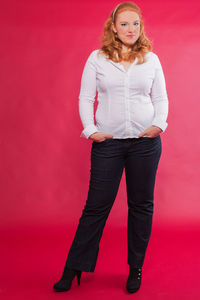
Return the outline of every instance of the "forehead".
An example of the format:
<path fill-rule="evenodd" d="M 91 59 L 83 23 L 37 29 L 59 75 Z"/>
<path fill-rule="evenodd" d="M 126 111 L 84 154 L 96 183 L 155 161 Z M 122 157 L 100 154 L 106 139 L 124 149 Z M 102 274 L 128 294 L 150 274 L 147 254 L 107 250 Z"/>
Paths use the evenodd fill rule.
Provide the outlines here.
<path fill-rule="evenodd" d="M 140 20 L 140 18 L 138 14 L 134 11 L 130 10 L 124 10 L 126 11 L 119 12 L 117 15 L 117 20 L 120 21 L 133 21 Z"/>

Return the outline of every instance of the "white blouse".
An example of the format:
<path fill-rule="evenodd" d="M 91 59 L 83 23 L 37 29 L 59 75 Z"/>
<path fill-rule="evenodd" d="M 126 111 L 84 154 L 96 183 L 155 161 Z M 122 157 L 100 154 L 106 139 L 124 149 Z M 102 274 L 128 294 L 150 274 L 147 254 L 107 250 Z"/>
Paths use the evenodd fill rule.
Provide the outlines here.
<path fill-rule="evenodd" d="M 85 64 L 81 80 L 81 85 L 79 97 L 79 113 L 84 128 L 80 136 L 88 139 L 90 135 L 96 132 L 101 132 L 113 135 L 113 138 L 137 138 L 140 133 L 152 125 L 158 126 L 164 132 L 168 125 L 166 121 L 168 114 L 168 99 L 165 80 L 161 64 L 157 55 L 151 51 L 146 54 L 147 62 L 136 66 L 137 57 L 130 66 L 127 72 L 123 65 L 106 58 L 104 55 L 99 53 L 99 49 L 95 49 L 89 56 Z M 94 103 L 97 91 L 98 93 L 97 99 L 98 103 L 95 115 L 96 125 L 94 123 Z"/>

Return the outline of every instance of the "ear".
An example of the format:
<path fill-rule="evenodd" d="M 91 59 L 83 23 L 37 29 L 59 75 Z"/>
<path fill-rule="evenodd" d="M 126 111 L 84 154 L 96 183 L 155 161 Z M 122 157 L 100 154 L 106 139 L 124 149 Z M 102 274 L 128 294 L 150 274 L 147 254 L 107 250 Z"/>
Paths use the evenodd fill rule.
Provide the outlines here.
<path fill-rule="evenodd" d="M 113 22 L 111 23 L 112 29 L 114 32 L 115 34 L 117 31 Z"/>

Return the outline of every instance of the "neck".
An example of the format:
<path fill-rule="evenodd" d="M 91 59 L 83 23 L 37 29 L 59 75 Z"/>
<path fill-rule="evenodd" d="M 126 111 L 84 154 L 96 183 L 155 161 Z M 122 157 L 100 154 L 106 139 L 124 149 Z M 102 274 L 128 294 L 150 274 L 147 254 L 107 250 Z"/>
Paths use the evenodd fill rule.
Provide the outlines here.
<path fill-rule="evenodd" d="M 122 44 L 122 53 L 126 53 L 130 51 L 131 49 L 131 47 L 127 47 L 126 45 Z"/>

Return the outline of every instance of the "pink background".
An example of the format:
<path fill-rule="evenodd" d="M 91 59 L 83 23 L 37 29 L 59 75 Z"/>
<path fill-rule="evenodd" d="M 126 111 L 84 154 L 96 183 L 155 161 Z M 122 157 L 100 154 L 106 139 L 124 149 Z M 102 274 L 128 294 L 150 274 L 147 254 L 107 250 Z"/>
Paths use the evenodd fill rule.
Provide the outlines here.
<path fill-rule="evenodd" d="M 72 242 L 87 195 L 89 186 L 91 141 L 79 137 L 83 129 L 78 110 L 78 101 L 81 77 L 85 62 L 91 52 L 101 46 L 99 39 L 103 31 L 103 24 L 113 9 L 119 2 L 115 1 L 22 0 L 14 1 L 9 0 L 0 5 L 0 89 L 1 93 L 0 108 L 0 250 L 0 299 L 37 299 L 48 300 L 58 298 L 53 292 L 53 284 L 60 279 L 69 248 Z M 141 299 L 165 300 L 174 299 L 178 300 L 199 299 L 200 288 L 199 283 L 200 190 L 199 185 L 200 140 L 199 136 L 200 94 L 199 74 L 200 66 L 199 54 L 200 50 L 200 1 L 171 1 L 145 0 L 136 2 L 142 10 L 147 37 L 153 42 L 153 51 L 159 56 L 165 76 L 169 102 L 168 129 L 161 135 L 162 143 L 162 153 L 156 178 L 154 222 L 143 270 L 142 288 L 135 297 Z M 124 172 L 116 199 L 106 224 L 100 244 L 100 250 L 95 273 L 83 273 L 80 286 L 74 283 L 71 291 L 66 295 L 68 299 L 91 299 L 100 300 L 112 297 L 121 300 L 126 297 L 125 287 L 128 274 L 127 253 L 127 206 L 125 178 Z"/>
<path fill-rule="evenodd" d="M 99 37 L 102 33 L 104 21 L 118 2 L 114 1 L 49 1 L 6 1 L 0 11 L 1 25 L 0 29 L 1 99 L 0 117 L 1 199 L 1 227 L 19 224 L 76 224 L 86 201 L 89 179 L 91 140 L 80 138 L 82 127 L 78 110 L 78 99 L 82 71 L 87 58 L 91 51 L 100 47 Z M 199 116 L 200 112 L 199 95 L 200 90 L 199 77 L 200 62 L 199 58 L 200 46 L 199 34 L 200 18 L 198 1 L 166 1 L 136 1 L 141 9 L 144 17 L 146 34 L 153 43 L 153 51 L 159 56 L 165 75 L 169 101 L 168 129 L 161 135 L 163 149 L 156 180 L 154 221 L 160 223 L 182 222 L 199 222 L 200 212 L 199 189 L 199 163 L 200 159 Z M 124 172 L 121 184 L 113 207 L 108 220 L 111 225 L 126 225 L 127 209 L 125 179 Z"/>

